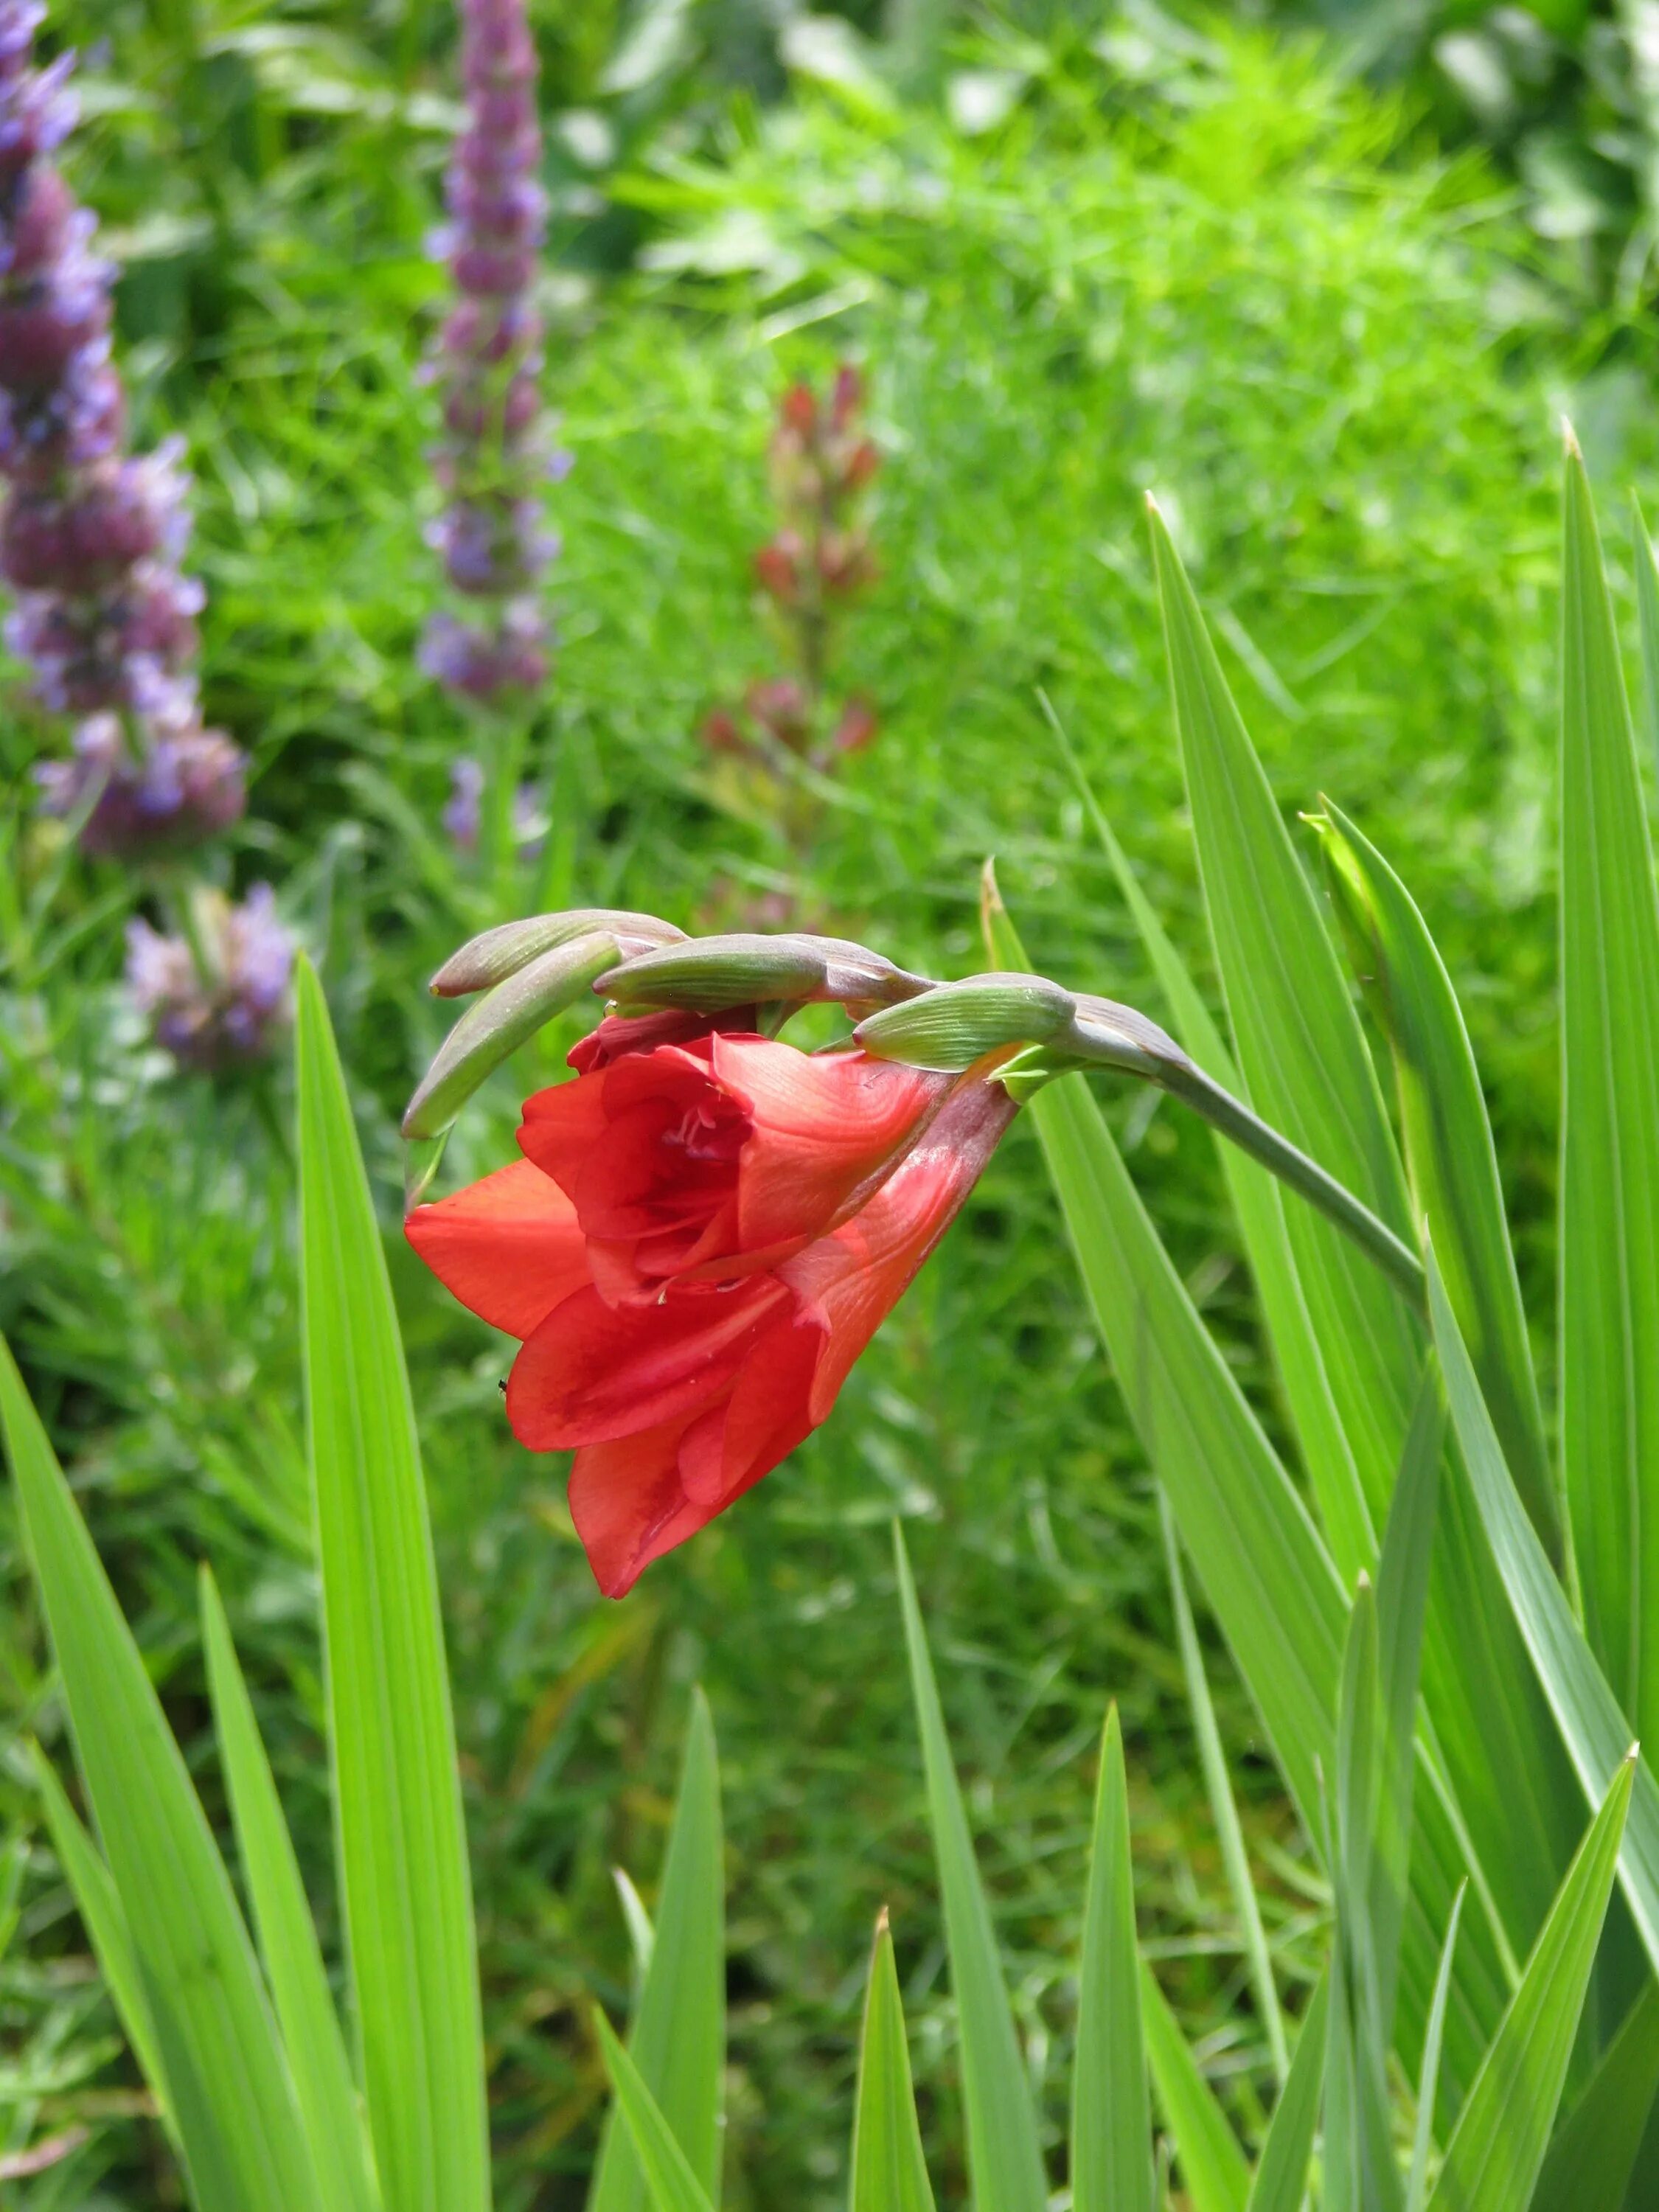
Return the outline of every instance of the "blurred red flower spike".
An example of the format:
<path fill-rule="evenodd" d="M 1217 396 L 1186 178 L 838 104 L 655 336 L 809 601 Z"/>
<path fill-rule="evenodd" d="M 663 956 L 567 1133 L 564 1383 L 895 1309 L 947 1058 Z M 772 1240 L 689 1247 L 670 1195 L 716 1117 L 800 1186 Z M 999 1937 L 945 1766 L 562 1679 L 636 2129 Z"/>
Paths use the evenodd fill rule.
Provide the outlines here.
<path fill-rule="evenodd" d="M 817 424 L 817 401 L 811 387 L 803 383 L 796 383 L 788 389 L 780 404 L 780 422 L 805 440 L 814 436 Z"/>
<path fill-rule="evenodd" d="M 812 1059 L 761 1037 L 714 1035 L 698 1049 L 661 1046 L 629 1054 L 528 1103 L 523 1140 L 530 1158 L 408 1218 L 410 1242 L 462 1303 L 524 1340 L 507 1387 L 507 1418 L 531 1449 L 574 1449 L 570 1508 L 601 1589 L 621 1596 L 647 1565 L 732 1504 L 827 1417 L 850 1368 L 950 1224 L 1016 1110 L 1003 1087 L 978 1075 L 945 1079 L 844 1054 Z M 708 1250 L 732 1246 L 711 1267 Z"/>
<path fill-rule="evenodd" d="M 785 531 L 756 551 L 753 563 L 755 574 L 763 589 L 782 604 L 790 605 L 799 599 L 800 591 L 799 556 L 801 549 L 799 539 L 794 532 Z"/>

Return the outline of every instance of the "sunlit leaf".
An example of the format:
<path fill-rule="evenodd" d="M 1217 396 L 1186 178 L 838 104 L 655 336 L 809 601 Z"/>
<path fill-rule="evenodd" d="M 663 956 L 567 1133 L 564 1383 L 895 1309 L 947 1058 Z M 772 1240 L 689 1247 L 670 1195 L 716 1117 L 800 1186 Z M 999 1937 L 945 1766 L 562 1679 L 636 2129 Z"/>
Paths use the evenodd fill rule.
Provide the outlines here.
<path fill-rule="evenodd" d="M 1247 2212 L 1301 2212 L 1319 2113 L 1324 2072 L 1329 1979 L 1322 1978 L 1303 2019 L 1290 2073 L 1282 2089 L 1260 2152 L 1248 2202 Z"/>
<path fill-rule="evenodd" d="M 484 2212 L 490 2195 L 482 2033 L 470 1880 L 436 1577 L 413 1412 L 384 1253 L 325 1000 L 314 974 L 302 962 L 296 982 L 298 1113 L 306 1376 L 321 1571 L 329 1712 L 336 1786 L 340 1885 L 362 2050 L 362 2081 L 385 2212 Z"/>
<path fill-rule="evenodd" d="M 304 2118 L 341 2212 L 371 2212 L 376 2202 L 366 2142 L 346 2051 L 297 1862 L 218 1593 L 210 1571 L 204 1567 L 200 1583 L 204 1639 L 216 1726 L 259 1947 Z"/>
<path fill-rule="evenodd" d="M 1659 1983 L 1650 1979 L 1599 2061 L 1595 2071 L 1554 2135 L 1528 2206 L 1528 2212 L 1616 2212 L 1625 2205 L 1651 2124 L 1659 2092 Z M 1631 2198 L 1629 2212 L 1641 2212 L 1639 2199 Z"/>
<path fill-rule="evenodd" d="M 1244 2212 L 1251 2186 L 1248 2164 L 1218 2100 L 1200 2070 L 1150 1967 L 1143 1961 L 1141 1972 L 1143 2014 L 1148 2056 L 1158 2106 L 1175 2147 L 1176 2163 L 1194 2212 Z"/>
<path fill-rule="evenodd" d="M 1101 1756 L 1083 1929 L 1078 2021 L 1073 2081 L 1071 2176 L 1073 2212 L 1156 2212 L 1146 2060 L 1140 2016 L 1139 1978 L 1126 1777 L 1120 1719 L 1115 1704 L 1109 1711 Z"/>
<path fill-rule="evenodd" d="M 637 2068 L 601 2013 L 595 2014 L 595 2027 L 616 2096 L 617 2106 L 639 2163 L 643 2200 L 656 2212 L 714 2212 L 714 2202 L 695 2173 L 676 2136 Z"/>
<path fill-rule="evenodd" d="M 851 2212 L 934 2212 L 934 2200 L 927 2174 L 915 2109 L 904 2021 L 890 1929 L 884 1911 L 878 1923 L 861 2033 L 852 2156 Z"/>

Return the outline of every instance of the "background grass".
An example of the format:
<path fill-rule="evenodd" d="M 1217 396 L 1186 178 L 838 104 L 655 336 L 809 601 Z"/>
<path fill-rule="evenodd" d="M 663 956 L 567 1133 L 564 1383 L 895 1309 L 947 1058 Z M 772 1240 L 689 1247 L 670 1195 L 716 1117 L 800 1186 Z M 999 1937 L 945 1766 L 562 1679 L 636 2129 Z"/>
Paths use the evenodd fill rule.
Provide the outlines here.
<path fill-rule="evenodd" d="M 1035 703 L 1049 692 L 1155 898 L 1204 970 L 1139 495 L 1155 486 L 1172 519 L 1288 809 L 1329 790 L 1406 872 L 1464 992 L 1522 1232 L 1534 1306 L 1551 1282 L 1554 1055 L 1552 733 L 1555 419 L 1570 404 L 1604 486 L 1652 484 L 1650 334 L 1590 307 L 1510 223 L 1480 167 L 1439 158 L 1382 99 L 1340 88 L 1309 50 L 1209 27 L 1152 36 L 1145 10 L 1055 31 L 1025 54 L 1024 99 L 996 129 L 966 137 L 945 116 L 800 84 L 765 108 L 683 73 L 592 110 L 611 133 L 604 164 L 586 170 L 556 132 L 550 388 L 575 472 L 555 495 L 563 643 L 532 742 L 555 834 L 517 885 L 483 885 L 447 845 L 438 823 L 450 762 L 476 739 L 413 667 L 431 589 L 427 398 L 416 380 L 437 279 L 420 255 L 434 204 L 447 15 L 64 9 L 56 27 L 82 44 L 104 40 L 76 179 L 125 254 L 122 330 L 146 438 L 178 427 L 198 472 L 211 715 L 252 753 L 252 817 L 217 863 L 240 881 L 270 875 L 323 969 L 375 1169 L 420 1398 L 474 1841 L 501 2183 L 507 2212 L 575 2205 L 595 2138 L 601 2071 L 579 2008 L 626 1990 L 626 1946 L 608 1869 L 653 1879 L 690 1683 L 706 1683 L 721 1741 L 731 1837 L 733 2045 L 728 2168 L 734 2204 L 829 2206 L 842 2193 L 854 2034 L 870 1921 L 892 1909 L 933 2116 L 949 2105 L 949 2017 L 884 1523 L 904 1517 L 1035 2068 L 1052 2089 L 1072 2032 L 1070 1962 L 1101 1714 L 1121 1705 L 1144 1923 L 1162 1931 L 1173 1993 L 1247 2124 L 1264 2077 L 1169 1632 L 1155 1503 L 1059 1243 L 1035 1149 L 1012 1136 L 939 1259 L 855 1373 L 833 1421 L 751 1498 L 614 1607 L 596 1599 L 562 1504 L 562 1462 L 525 1454 L 499 1408 L 504 1344 L 453 1307 L 402 1250 L 396 1115 L 442 1018 L 422 988 L 441 953 L 507 900 L 651 906 L 687 926 L 781 899 L 816 925 L 941 974 L 977 966 L 977 863 L 994 849 L 1035 956 L 1050 973 L 1159 1010 Z M 313 1585 L 304 1534 L 288 1076 L 283 1066 L 235 1089 L 179 1081 L 145 1050 L 118 997 L 119 917 L 143 886 L 76 866 L 40 945 L 1 980 L 0 1316 L 46 1409 L 177 1724 L 187 1741 L 206 1722 L 193 1574 L 210 1557 L 310 1873 L 320 1879 L 327 1825 Z M 800 868 L 762 811 L 714 779 L 695 730 L 702 710 L 769 664 L 745 577 L 766 530 L 762 455 L 777 393 L 793 374 L 866 364 L 885 456 L 876 521 L 884 576 L 848 636 L 848 684 L 868 691 L 884 731 L 829 804 Z M 33 1844 L 21 1932 L 0 1969 L 0 2016 L 17 2052 L 52 2057 L 42 2120 L 93 2127 L 72 2160 L 17 2192 L 31 2206 L 172 2201 L 154 2127 L 125 2115 L 134 2081 L 46 1846 Z M 1176 1109 L 1121 1095 L 1110 1102 L 1178 1261 L 1270 1419 L 1274 1413 L 1207 1140 Z M 1269 1932 L 1292 1986 L 1321 1899 L 1218 1653 L 1223 1731 L 1243 1775 L 1257 1865 L 1278 1872 Z M 4 1793 L 8 1818 L 33 1826 L 22 1744 L 62 1729 L 9 1517 L 4 1522 Z M 508 1155 L 514 1104 L 569 1041 L 550 1036 L 471 1110 L 445 1167 L 458 1178 Z M 46 866 L 46 832 L 27 824 L 27 764 L 52 735 L 14 687 L 0 745 L 23 880 Z M 549 21 L 555 105 L 592 88 Z"/>

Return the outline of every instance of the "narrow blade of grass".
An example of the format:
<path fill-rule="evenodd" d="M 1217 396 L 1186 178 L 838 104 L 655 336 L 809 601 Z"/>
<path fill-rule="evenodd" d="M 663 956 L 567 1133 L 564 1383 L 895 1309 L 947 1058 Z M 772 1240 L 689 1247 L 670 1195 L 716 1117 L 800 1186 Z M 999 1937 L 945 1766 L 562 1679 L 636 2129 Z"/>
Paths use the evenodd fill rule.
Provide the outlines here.
<path fill-rule="evenodd" d="M 934 2212 L 934 2200 L 927 2170 L 915 2108 L 904 2019 L 888 1920 L 884 1909 L 878 1923 L 861 2032 L 852 2154 L 851 2212 Z"/>
<path fill-rule="evenodd" d="M 1415 1215 L 1426 1218 L 1462 1328 L 1528 1510 L 1547 1546 L 1559 1554 L 1560 1522 L 1490 1121 L 1468 1036 L 1452 984 L 1420 912 L 1389 864 L 1335 805 L 1325 799 L 1322 845 L 1334 904 L 1354 946 L 1354 963 L 1390 1048 Z"/>
<path fill-rule="evenodd" d="M 988 1904 L 981 1883 L 902 1533 L 895 1525 L 896 1571 L 925 1769 L 930 1820 L 941 1890 L 952 1986 L 957 2003 L 973 2201 L 979 2212 L 1046 2212 L 1048 2194 L 1024 2063 L 1006 1990 Z"/>
<path fill-rule="evenodd" d="M 1150 1967 L 1141 1962 L 1142 2006 L 1148 2055 L 1158 2105 L 1175 2147 L 1176 2161 L 1194 2212 L 1245 2212 L 1251 2180 L 1246 2159 L 1218 2103 L 1200 2070 Z"/>
<path fill-rule="evenodd" d="M 376 2198 L 349 2060 L 298 1864 L 216 1586 L 205 1565 L 201 1573 L 201 1607 L 210 1699 L 246 1886 L 261 1952 L 304 2118 L 340 2212 L 374 2212 Z"/>
<path fill-rule="evenodd" d="M 1430 2212 L 1510 2212 L 1529 2203 L 1553 2125 L 1617 1866 L 1637 1767 L 1633 1754 L 1622 1762 L 1566 1875 L 1528 1962 L 1519 1987 L 1460 2113 L 1430 2204 Z"/>
<path fill-rule="evenodd" d="M 141 1657 L 8 1348 L 0 1343 L 0 1419 L 29 1550 L 64 1689 L 76 1750 L 117 1893 L 154 2033 L 154 2048 L 198 2212 L 322 2212 L 326 2202 L 256 1963 L 227 1873 Z"/>
<path fill-rule="evenodd" d="M 1074 2061 L 1070 2170 L 1073 2212 L 1156 2212 L 1146 2060 L 1140 2014 L 1139 1962 L 1127 1789 L 1120 1719 L 1115 1704 L 1109 1711 L 1101 1756 L 1083 1929 L 1078 2025 Z"/>
<path fill-rule="evenodd" d="M 655 2100 L 641 2075 L 602 2014 L 595 2013 L 596 2030 L 621 2117 L 638 2160 L 644 2198 L 655 2212 L 714 2212 L 714 2203 L 694 2172 L 674 2131 Z"/>
<path fill-rule="evenodd" d="M 1329 1978 L 1322 1977 L 1302 2021 L 1291 2070 L 1281 2091 L 1259 2154 L 1246 2212 L 1301 2212 L 1320 2109 L 1325 2058 Z"/>
<path fill-rule="evenodd" d="M 1233 1905 L 1239 1923 L 1252 1990 L 1278 2082 L 1282 2087 L 1288 2075 L 1288 2052 L 1269 1952 L 1221 1742 L 1180 1559 L 1178 1540 L 1166 1497 L 1160 1488 L 1158 1500 L 1179 1648 L 1200 1760 Z"/>
<path fill-rule="evenodd" d="M 1592 2212 L 1625 2206 L 1659 2093 L 1659 1983 L 1649 1981 L 1601 2057 L 1594 2074 L 1553 2137 L 1528 2212 Z M 1629 2212 L 1640 2212 L 1639 2203 L 1632 2199 Z"/>
<path fill-rule="evenodd" d="M 680 1782 L 664 1863 L 658 1908 L 629 2041 L 629 2057 L 705 2196 L 719 2197 L 720 2163 L 720 2096 L 725 2054 L 725 1936 L 723 1842 L 717 1753 L 712 1718 L 701 1690 L 692 1697 Z M 647 2202 L 646 2176 L 630 2130 L 619 2127 L 609 2121 L 589 2204 L 590 2212 L 639 2212 Z"/>
<path fill-rule="evenodd" d="M 1354 1461 L 1333 1395 L 1291 1250 L 1285 1218 L 1285 1194 L 1277 1179 L 1218 1133 L 1214 1143 L 1255 1285 L 1294 1431 L 1337 1571 L 1348 1583 L 1372 1556 L 1372 1528 Z M 1087 781 L 1064 732 L 1044 699 L 1042 702 L 1164 994 L 1174 1033 L 1200 1066 L 1236 1096 L 1244 1086 L 1226 1043 Z"/>
<path fill-rule="evenodd" d="M 1517 1624 L 1588 1801 L 1598 1804 L 1623 1764 L 1632 1738 L 1629 1725 L 1577 1621 L 1509 1476 L 1494 1428 L 1431 1254 L 1430 1271 L 1431 1310 L 1450 1413 L 1482 1522 Z M 1650 1960 L 1659 1973 L 1659 1784 L 1643 1761 L 1634 1780 L 1631 1817 L 1620 1868 L 1621 1886 Z"/>
<path fill-rule="evenodd" d="M 1563 1468 L 1586 1636 L 1616 1697 L 1640 1735 L 1659 1726 L 1659 1636 L 1651 1630 L 1659 1600 L 1659 893 L 1615 629 L 1588 482 L 1576 446 L 1569 440 L 1565 486 L 1560 823 L 1563 1095 L 1560 1183 L 1560 1428 Z"/>
<path fill-rule="evenodd" d="M 363 2087 L 385 2212 L 484 2212 L 490 2197 L 481 2020 L 470 1879 L 435 1571 L 410 1396 L 385 1257 L 321 986 L 303 961 L 296 981 L 298 1109 L 304 1333 L 311 1453 L 314 1480 L 342 1896 L 362 2050 Z"/>
<path fill-rule="evenodd" d="M 1439 2071 L 1447 2004 L 1466 1888 L 1460 1887 L 1453 1904 L 1431 2005 L 1418 2085 L 1418 2104 L 1406 2198 L 1406 2212 L 1424 2212 L 1439 2082 Z"/>

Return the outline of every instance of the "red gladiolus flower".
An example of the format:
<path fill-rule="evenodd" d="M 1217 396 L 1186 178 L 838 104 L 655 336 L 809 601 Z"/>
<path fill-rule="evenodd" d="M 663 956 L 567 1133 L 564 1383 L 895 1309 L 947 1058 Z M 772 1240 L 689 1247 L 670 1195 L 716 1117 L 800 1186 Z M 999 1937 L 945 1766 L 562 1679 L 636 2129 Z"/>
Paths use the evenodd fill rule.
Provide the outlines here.
<path fill-rule="evenodd" d="M 530 1157 L 409 1218 L 410 1243 L 461 1302 L 524 1342 L 507 1384 L 507 1418 L 532 1449 L 574 1449 L 570 1509 L 601 1589 L 621 1596 L 646 1566 L 728 1507 L 826 1419 L 848 1371 L 957 1212 L 1016 1110 L 1003 1088 L 983 1074 L 942 1078 L 848 1054 L 811 1058 L 763 1038 L 715 1034 L 689 1046 L 660 1046 L 623 1057 L 529 1103 L 521 1139 Z"/>
<path fill-rule="evenodd" d="M 528 1100 L 519 1134 L 521 1151 L 562 1189 L 574 1207 L 597 1290 L 608 1304 L 656 1296 L 666 1280 L 725 1281 L 770 1265 L 836 1225 L 894 1164 L 950 1091 L 952 1079 L 848 1052 L 815 1056 L 759 1036 L 714 1031 L 691 1041 L 632 1052 Z"/>

